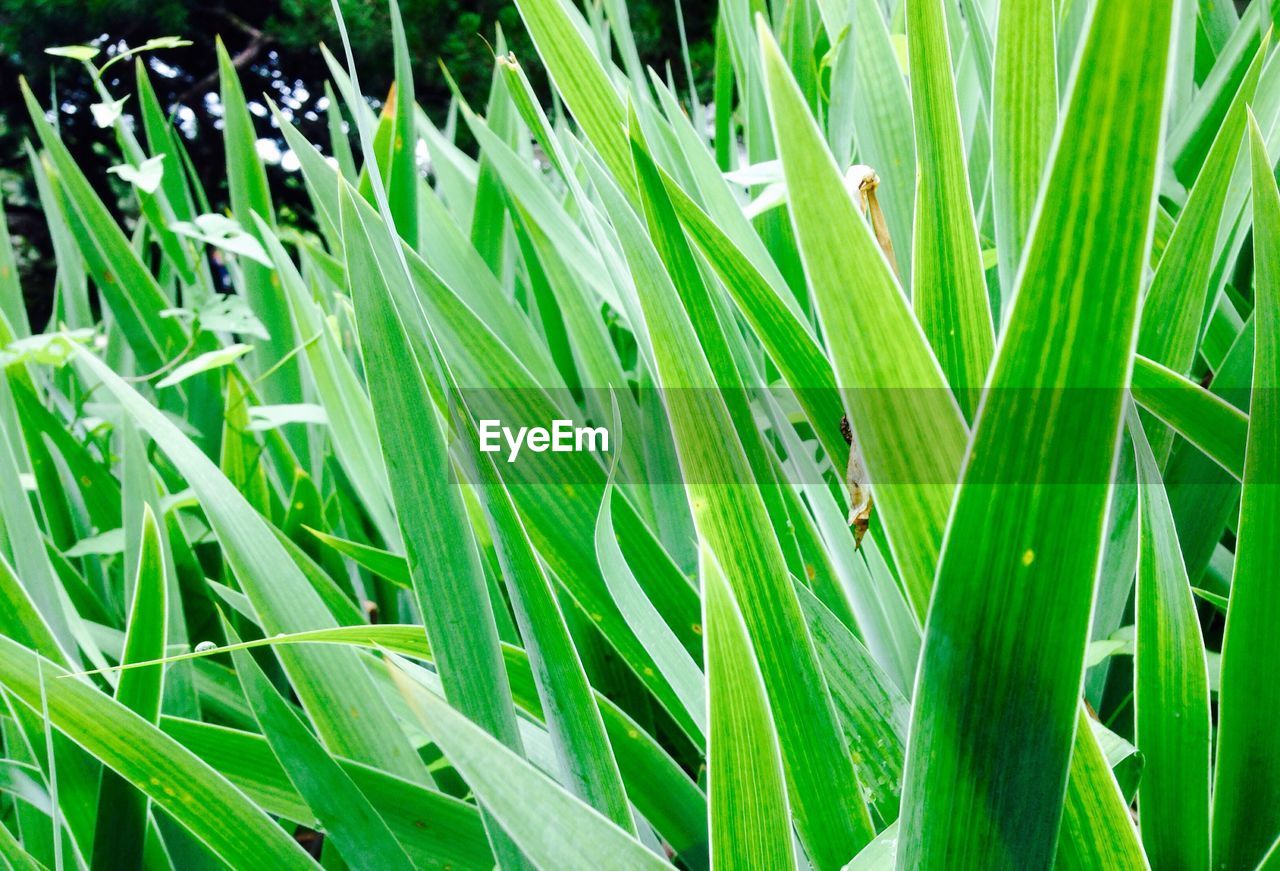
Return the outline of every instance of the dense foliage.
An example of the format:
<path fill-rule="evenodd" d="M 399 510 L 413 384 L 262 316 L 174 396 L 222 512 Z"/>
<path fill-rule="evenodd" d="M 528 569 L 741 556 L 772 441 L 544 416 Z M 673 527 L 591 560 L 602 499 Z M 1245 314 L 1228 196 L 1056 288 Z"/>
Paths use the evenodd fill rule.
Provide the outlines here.
<path fill-rule="evenodd" d="M 332 104 L 307 132 L 280 105 L 252 105 L 230 52 L 216 48 L 223 162 L 198 163 L 145 73 L 119 91 L 115 71 L 184 48 L 163 40 L 124 60 L 91 46 L 59 45 L 52 54 L 94 87 L 90 134 L 125 199 L 123 211 L 63 139 L 66 111 L 24 80 L 17 87 L 34 134 L 24 156 L 54 251 L 51 325 L 33 333 L 10 240 L 0 235 L 0 850 L 13 869 L 406 868 L 1216 869 L 1274 871 L 1280 860 L 1280 246 L 1280 74 L 1265 3 L 1070 0 L 724 1 L 718 10 L 710 105 L 688 88 L 689 54 L 647 70 L 620 1 L 517 0 L 510 44 L 531 46 L 555 96 L 539 96 L 520 51 L 496 58 L 482 99 L 456 93 L 447 123 L 419 106 L 415 47 L 396 8 L 352 16 L 362 62 L 344 30 L 324 62 Z M 303 181 L 299 206 L 284 207 L 258 148 L 268 116 Z M 574 450 L 541 452 L 527 429 L 560 423 L 594 434 Z M 396 83 L 390 100 L 368 99 L 377 73 Z M 499 422 L 507 450 L 485 449 Z"/>

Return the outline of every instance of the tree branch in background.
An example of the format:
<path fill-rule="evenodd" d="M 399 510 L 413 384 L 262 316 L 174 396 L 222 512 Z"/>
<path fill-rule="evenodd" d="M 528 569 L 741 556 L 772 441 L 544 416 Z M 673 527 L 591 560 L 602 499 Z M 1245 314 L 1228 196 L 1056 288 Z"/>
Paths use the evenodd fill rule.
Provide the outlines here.
<path fill-rule="evenodd" d="M 276 40 L 268 34 L 226 9 L 217 9 L 214 13 L 238 30 L 250 37 L 250 41 L 238 52 L 232 56 L 232 64 L 237 71 L 241 71 L 258 58 L 266 47 Z M 175 101 L 175 105 L 181 105 L 212 90 L 217 82 L 218 75 L 215 69 L 184 92 Z"/>

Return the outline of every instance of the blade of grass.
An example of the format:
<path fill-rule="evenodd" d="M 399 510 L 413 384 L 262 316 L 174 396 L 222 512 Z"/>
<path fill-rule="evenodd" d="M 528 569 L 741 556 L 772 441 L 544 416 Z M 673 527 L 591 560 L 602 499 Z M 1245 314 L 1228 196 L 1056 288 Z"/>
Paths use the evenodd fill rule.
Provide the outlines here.
<path fill-rule="evenodd" d="M 882 819 L 894 820 L 898 814 L 901 781 L 911 705 L 862 645 L 816 597 L 800 584 L 796 589 L 812 635 L 834 703 L 841 717 L 862 783 L 866 786 Z"/>
<path fill-rule="evenodd" d="M 393 546 L 399 545 L 399 531 L 395 523 L 385 462 L 377 448 L 376 431 L 372 409 L 356 375 L 337 338 L 326 321 L 322 310 L 312 298 L 302 277 L 275 235 L 261 218 L 255 215 L 255 221 L 288 301 L 297 332 L 303 342 L 309 373 L 327 417 L 335 451 L 365 507 L 373 517 L 384 540 Z"/>
<path fill-rule="evenodd" d="M 600 157 L 614 177 L 626 186 L 631 175 L 629 151 L 625 137 L 625 111 L 604 67 L 582 35 L 580 15 L 575 7 L 562 0 L 517 0 L 516 5 L 538 52 L 561 98 L 599 153 Z"/>
<path fill-rule="evenodd" d="M 144 506 L 140 547 L 122 663 L 136 663 L 156 659 L 164 654 L 167 636 L 167 610 L 166 569 L 156 520 L 149 506 Z M 97 870 L 142 868 L 142 849 L 148 817 L 148 801 L 127 780 L 112 772 L 105 772 L 99 793 L 99 810 L 94 840 L 92 867 Z M 159 665 L 122 671 L 115 693 L 116 700 L 153 725 L 158 723 L 165 671 Z"/>
<path fill-rule="evenodd" d="M 995 47 L 992 122 L 994 214 L 1000 285 L 1002 293 L 1002 313 L 1010 307 L 1020 261 L 1057 125 L 1058 104 L 1057 63 L 1055 53 L 1054 0 L 1007 0 L 999 4 Z"/>
<path fill-rule="evenodd" d="M 821 868 L 837 868 L 873 835 L 853 769 L 844 754 L 836 720 L 795 595 L 788 582 L 783 555 L 728 409 L 678 294 L 638 216 L 621 199 L 621 192 L 597 176 L 597 185 L 619 235 L 637 289 L 686 485 L 686 493 L 700 538 L 713 549 L 741 607 L 774 711 L 797 827 L 814 863 Z"/>
<path fill-rule="evenodd" d="M 627 663 L 670 712 L 680 708 L 607 594 L 594 554 L 593 529 L 606 473 L 596 457 L 583 453 L 560 454 L 566 464 L 566 480 L 583 482 L 570 492 L 537 478 L 535 464 L 513 464 L 513 493 L 524 517 L 535 519 L 526 527 L 542 557 Z M 462 382 L 469 385 L 468 397 L 486 400 L 496 412 L 489 417 L 511 420 L 549 420 L 569 416 L 542 381 L 531 376 L 521 360 L 496 338 L 426 264 L 405 249 L 413 281 L 412 293 L 393 281 L 397 308 L 416 351 L 428 343 L 426 320 L 418 303 L 428 308 Z M 651 571 L 646 588 L 673 625 L 691 634 L 698 621 L 696 597 L 629 502 L 616 505 L 619 535 L 645 557 Z M 397 275 L 396 256 L 378 241 L 385 236 L 385 224 L 362 199 L 354 200 L 360 221 L 379 238 L 372 239 L 384 276 Z M 690 722 L 680 722 L 692 737 L 697 731 Z M 555 495 L 547 498 L 549 485 Z"/>
<path fill-rule="evenodd" d="M 224 555 L 268 633 L 333 626 L 335 621 L 267 524 L 204 454 L 172 423 L 99 360 L 83 352 L 78 359 L 163 450 L 195 492 L 224 550 Z M 368 762 L 412 780 L 427 781 L 425 769 L 414 755 L 389 709 L 374 693 L 362 664 L 346 651 L 306 651 L 282 657 L 292 684 L 325 742 L 335 751 Z"/>
<path fill-rule="evenodd" d="M 58 174 L 58 180 L 81 228 L 80 243 L 97 285 L 144 371 L 156 371 L 189 343 L 187 333 L 176 319 L 160 317 L 160 312 L 171 303 L 146 268 L 49 123 L 26 83 L 22 80 L 21 87 L 37 133 Z"/>
<path fill-rule="evenodd" d="M 843 416 L 831 367 L 809 326 L 788 303 L 791 297 L 785 285 L 771 284 L 746 255 L 724 232 L 713 218 L 701 209 L 665 171 L 662 176 L 666 191 L 683 227 L 719 276 L 724 287 L 769 353 L 772 360 L 796 392 L 796 397 L 805 409 L 815 433 L 837 465 L 842 465 L 847 458 L 847 449 L 830 422 Z"/>
<path fill-rule="evenodd" d="M 1163 0 L 1097 6 L 1071 91 L 1049 177 L 1032 227 L 1019 285 L 974 432 L 964 476 L 952 510 L 925 635 L 908 753 L 898 868 L 977 862 L 996 868 L 1043 867 L 1050 863 L 1063 805 L 1088 625 L 1120 428 L 1123 391 L 1129 377 L 1142 279 L 1150 239 L 1170 47 L 1171 11 Z M 1125 180 L 1121 188 L 1098 189 L 1097 177 Z"/>
<path fill-rule="evenodd" d="M 0 199 L 0 315 L 3 319 L 9 339 L 20 338 L 30 335 L 30 328 L 27 317 L 27 311 L 14 257 L 14 249 L 9 235 L 7 218 L 2 199 Z"/>
<path fill-rule="evenodd" d="M 64 198 L 59 190 L 49 156 L 37 154 L 31 143 L 27 141 L 25 148 L 32 170 L 40 202 L 49 230 L 55 260 L 59 266 L 58 285 L 53 314 L 57 319 L 56 323 L 64 323 L 72 329 L 90 327 L 94 322 L 90 307 L 85 265 L 63 211 Z"/>
<path fill-rule="evenodd" d="M 397 233 L 415 249 L 418 245 L 418 200 L 417 137 L 414 82 L 408 45 L 398 0 L 390 0 L 391 31 L 395 77 L 394 90 L 394 122 L 391 155 L 386 178 L 388 203 Z"/>
<path fill-rule="evenodd" d="M 1262 4 L 1251 4 L 1244 11 L 1228 43 L 1218 55 L 1210 72 L 1190 103 L 1172 125 L 1169 136 L 1169 148 L 1173 170 L 1178 179 L 1189 186 L 1198 174 L 1235 93 L 1259 47 L 1262 36 L 1272 23 L 1272 17 Z"/>
<path fill-rule="evenodd" d="M 621 829 L 634 835 L 635 827 L 616 762 L 579 655 L 557 601 L 556 592 L 535 553 L 509 493 L 491 456 L 478 453 L 479 438 L 469 418 L 461 437 L 471 446 L 470 461 L 489 521 L 493 542 L 533 671 L 548 730 L 561 768 L 561 779 L 572 792 Z M 613 493 L 606 487 L 606 500 Z"/>
<path fill-rule="evenodd" d="M 412 869 L 413 865 L 383 819 L 351 778 L 308 729 L 303 719 L 278 692 L 249 652 L 238 649 L 232 656 L 242 689 L 267 741 L 285 773 L 314 814 L 325 832 L 326 839 L 332 839 L 347 865 L 355 869 Z M 223 621 L 228 640 L 234 643 L 240 640 L 230 625 Z"/>
<path fill-rule="evenodd" d="M 220 40 L 217 47 L 227 158 L 227 183 L 232 212 L 240 218 L 242 229 L 262 243 L 263 237 L 250 215 L 257 215 L 270 227 L 274 226 L 274 213 L 264 167 L 256 147 L 257 135 L 235 67 Z M 287 300 L 280 292 L 280 280 L 273 270 L 248 258 L 239 258 L 244 280 L 243 294 L 270 336 L 260 347 L 251 365 L 256 374 L 272 373 L 258 385 L 267 403 L 278 404 L 303 401 L 298 362 L 289 355 L 296 341 Z M 300 455 L 307 455 L 306 429 L 292 427 L 289 436 Z"/>
<path fill-rule="evenodd" d="M 1237 91 L 1166 246 L 1143 304 L 1138 349 L 1140 354 L 1179 373 L 1189 373 L 1195 360 L 1204 312 L 1209 308 L 1214 249 L 1232 174 L 1244 138 L 1246 107 L 1254 97 L 1270 40 L 1268 32 Z M 1173 441 L 1166 428 L 1153 426 L 1150 435 L 1153 451 L 1159 461 L 1165 461 Z"/>
<path fill-rule="evenodd" d="M 789 522 L 777 488 L 776 471 L 753 413 L 746 400 L 745 385 L 757 383 L 736 359 L 747 356 L 740 332 L 723 327 L 722 300 L 713 298 L 688 240 L 683 233 L 657 168 L 647 149 L 636 114 L 629 115 L 629 130 L 642 213 L 652 241 L 678 293 L 711 371 L 714 384 L 719 387 L 750 466 L 774 528 L 781 531 L 779 542 L 790 565 L 796 566 L 798 558 L 793 538 L 787 531 Z"/>
<path fill-rule="evenodd" d="M 367 797 L 418 867 L 471 869 L 475 871 L 490 871 L 495 866 L 478 812 L 472 804 L 413 784 L 377 769 L 336 756 L 337 763 Z M 267 812 L 315 829 L 319 824 L 311 808 L 299 794 L 263 736 L 222 726 L 165 716 L 160 724 L 163 731 L 217 770 Z"/>
<path fill-rule="evenodd" d="M 79 679 L 68 678 L 64 670 L 6 638 L 0 638 L 0 682 L 27 707 L 41 707 L 41 686 L 36 674 L 42 671 L 49 718 L 52 725 L 136 786 L 177 822 L 185 827 L 232 867 L 255 867 L 266 861 L 280 869 L 318 869 L 298 844 L 240 792 L 200 759 L 128 709 Z"/>
<path fill-rule="evenodd" d="M 905 0 L 909 63 L 917 158 L 915 229 L 912 251 L 912 300 L 915 312 L 966 418 L 973 419 L 994 349 L 995 336 L 983 269 L 967 169 L 944 9 L 942 0 Z"/>
<path fill-rule="evenodd" d="M 1164 474 L 1189 577 L 1199 583 L 1228 524 L 1238 519 L 1239 481 L 1192 444 L 1176 444 Z M 1252 316 L 1227 353 L 1209 385 L 1209 392 L 1247 413 L 1252 377 L 1255 329 Z M 1243 476 L 1244 444 L 1247 439 L 1247 425 L 1240 430 L 1241 446 L 1235 454 L 1239 462 L 1238 470 Z"/>
<path fill-rule="evenodd" d="M 710 821 L 711 864 L 713 868 L 757 867 L 783 869 L 796 867 L 783 765 L 768 696 L 745 623 L 730 586 L 710 549 L 703 545 L 700 557 L 700 573 L 704 586 L 708 715 L 710 726 L 707 767 Z"/>
<path fill-rule="evenodd" d="M 844 187 L 843 178 L 770 37 L 762 30 L 770 110 L 789 192 L 791 216 L 822 326 L 822 331 L 855 440 L 859 446 L 892 553 L 916 614 L 923 615 L 927 607 L 946 517 L 959 472 L 966 436 L 964 420 L 926 339 L 870 231 Z M 853 274 L 861 277 L 851 305 L 848 281 Z"/>
<path fill-rule="evenodd" d="M 493 610 L 473 536 L 449 460 L 448 433 L 442 427 L 418 353 L 410 343 L 392 295 L 391 278 L 376 259 L 370 233 L 355 210 L 355 195 L 346 184 L 341 187 L 339 217 L 347 259 L 349 290 L 355 302 L 357 323 L 380 443 L 390 476 L 393 495 L 426 633 L 437 653 L 439 673 L 451 702 L 509 748 L 521 752 L 514 711 L 508 696 Z M 485 823 L 499 860 L 522 864 L 522 857 L 489 818 Z"/>
<path fill-rule="evenodd" d="M 1075 744 L 1073 748 L 1062 822 L 1059 830 L 1054 867 L 1063 871 L 1133 871 L 1149 867 L 1125 798 L 1122 794 L 1087 713 L 1081 705 L 1077 719 Z"/>
<path fill-rule="evenodd" d="M 0 825 L 0 855 L 14 871 L 47 871 L 47 866 L 41 863 L 24 850 L 22 846 L 6 825 Z"/>
<path fill-rule="evenodd" d="M 917 158 L 911 101 L 886 20 L 877 0 L 854 0 L 850 33 L 855 71 L 855 86 L 852 96 L 852 109 L 859 160 L 874 169 L 880 180 L 877 192 L 893 244 L 903 288 L 910 290 L 913 280 L 914 224 Z"/>
<path fill-rule="evenodd" d="M 615 465 L 606 486 L 595 530 L 596 553 L 604 579 L 621 612 L 658 667 L 666 677 L 692 719 L 706 735 L 706 701 L 705 678 L 700 668 L 644 593 L 617 541 L 612 511 Z M 614 426 L 614 438 L 621 438 L 620 428 Z"/>
<path fill-rule="evenodd" d="M 1273 582 L 1275 566 L 1280 565 L 1280 486 L 1280 358 L 1280 196 L 1260 129 L 1251 115 L 1249 127 L 1253 182 L 1256 334 L 1249 423 L 1234 572 L 1223 643 L 1218 712 L 1218 733 L 1213 812 L 1213 860 L 1215 867 L 1248 867 L 1262 860 L 1280 826 L 1280 733 L 1273 727 L 1280 715 L 1280 690 L 1265 665 L 1280 658 L 1280 639 L 1273 630 L 1280 617 L 1280 594 Z"/>
<path fill-rule="evenodd" d="M 506 242 L 508 231 L 504 188 L 486 153 L 482 152 L 479 159 L 473 207 L 469 230 L 472 243 L 493 273 L 500 278 L 505 268 Z M 507 93 L 505 81 L 501 73 L 506 48 L 499 25 L 497 36 L 499 44 L 495 46 L 496 62 L 491 76 L 485 124 L 490 133 L 505 145 L 515 143 L 518 123 L 513 112 L 513 104 Z M 456 104 L 465 114 L 470 108 L 449 76 L 455 95 Z M 528 161 L 521 161 L 527 167 Z"/>
<path fill-rule="evenodd" d="M 475 792 L 480 801 L 494 813 L 505 830 L 537 866 L 572 871 L 594 871 L 602 866 L 623 869 L 659 869 L 669 867 L 632 837 L 575 797 L 429 691 L 413 692 L 415 678 L 405 669 L 408 664 L 391 656 L 389 666 L 393 679 L 400 685 L 414 714 Z"/>
<path fill-rule="evenodd" d="M 11 483 L 0 488 L 0 514 L 6 538 L 0 551 L 8 550 L 18 577 L 35 604 L 42 618 L 50 628 L 62 651 L 65 662 L 77 662 L 77 648 L 68 613 L 43 545 L 42 533 L 25 490 Z M 0 438 L 0 478 L 7 482 L 19 482 L 21 470 L 26 466 L 20 434 L 10 428 L 16 428 L 11 389 L 7 378 L 0 382 Z"/>
<path fill-rule="evenodd" d="M 1202 634 L 1158 464 L 1132 407 L 1128 422 L 1137 457 L 1141 531 L 1136 598 L 1135 712 L 1137 744 L 1146 761 L 1137 799 L 1143 843 L 1153 867 L 1208 867 L 1210 852 L 1210 715 L 1208 678 Z"/>
<path fill-rule="evenodd" d="M 1139 355 L 1135 359 L 1131 388 L 1134 400 L 1169 426 L 1238 480 L 1243 476 L 1248 425 L 1248 416 L 1224 400 L 1163 366 Z"/>

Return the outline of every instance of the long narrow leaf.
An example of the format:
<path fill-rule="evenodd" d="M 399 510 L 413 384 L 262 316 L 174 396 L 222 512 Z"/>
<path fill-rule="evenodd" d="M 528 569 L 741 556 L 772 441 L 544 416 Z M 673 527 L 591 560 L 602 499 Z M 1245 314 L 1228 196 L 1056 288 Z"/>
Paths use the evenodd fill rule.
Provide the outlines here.
<path fill-rule="evenodd" d="M 1095 578 L 1100 557 L 1110 475 L 1119 439 L 1123 392 L 1130 371 L 1143 269 L 1151 232 L 1171 27 L 1169 4 L 1155 0 L 1096 7 L 1057 144 L 1053 165 L 1031 232 L 1021 278 L 975 429 L 963 481 L 953 507 L 925 635 L 908 754 L 898 867 L 904 869 L 973 861 L 1000 868 L 1042 867 L 1050 862 L 1062 809 Z M 1091 185 L 1099 173 L 1126 183 L 1104 192 Z"/>
<path fill-rule="evenodd" d="M 1248 867 L 1262 860 L 1280 828 L 1280 747 L 1274 725 L 1280 715 L 1280 687 L 1269 676 L 1265 664 L 1280 658 L 1280 637 L 1272 630 L 1280 616 L 1280 595 L 1273 581 L 1275 568 L 1280 562 L 1280 487 L 1280 369 L 1280 199 L 1270 162 L 1257 122 L 1249 119 L 1253 183 L 1256 283 L 1254 374 L 1235 563 L 1223 648 L 1218 709 L 1219 724 L 1214 788 L 1213 859 L 1215 867 Z"/>

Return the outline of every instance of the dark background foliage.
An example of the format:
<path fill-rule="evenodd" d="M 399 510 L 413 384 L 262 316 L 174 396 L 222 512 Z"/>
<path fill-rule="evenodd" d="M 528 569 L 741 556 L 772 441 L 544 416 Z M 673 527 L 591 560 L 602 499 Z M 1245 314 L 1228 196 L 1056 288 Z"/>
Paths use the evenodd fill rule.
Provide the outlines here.
<path fill-rule="evenodd" d="M 220 37 L 239 70 L 247 98 L 260 104 L 264 93 L 283 107 L 311 140 L 328 143 L 322 99 L 328 71 L 318 46 L 323 42 L 341 57 L 341 45 L 329 0 L 36 0 L 0 0 L 0 192 L 4 196 L 10 231 L 17 241 L 34 324 L 45 321 L 53 266 L 48 235 L 26 164 L 23 141 L 34 136 L 16 81 L 24 74 L 44 105 L 59 104 L 62 138 L 108 203 L 127 192 L 105 171 L 114 161 L 106 133 L 94 125 L 87 107 L 95 101 L 88 76 L 78 62 L 45 54 L 45 47 L 89 43 L 101 48 L 99 65 L 112 53 L 159 36 L 178 35 L 194 44 L 143 56 L 151 81 L 164 105 L 174 112 L 197 171 L 214 204 L 222 200 L 225 184 L 215 44 Z M 498 30 L 540 88 L 543 77 L 512 0 L 401 0 L 419 104 L 440 124 L 445 119 L 450 95 L 440 64 L 445 65 L 470 103 L 482 109 L 487 96 Z M 383 97 L 391 81 L 389 10 L 386 0 L 340 0 L 365 93 L 372 97 Z M 675 0 L 627 0 L 632 29 L 643 60 L 662 69 L 672 61 L 678 85 L 684 89 Z M 702 74 L 711 70 L 715 3 L 689 0 L 683 8 L 694 68 Z M 282 216 L 306 226 L 305 198 L 296 175 L 275 164 L 267 167 Z M 106 82 L 116 98 L 135 92 L 133 63 L 118 63 L 109 69 Z M 259 125 L 260 137 L 276 136 L 265 119 Z M 698 82 L 704 100 L 709 94 L 708 81 Z"/>

